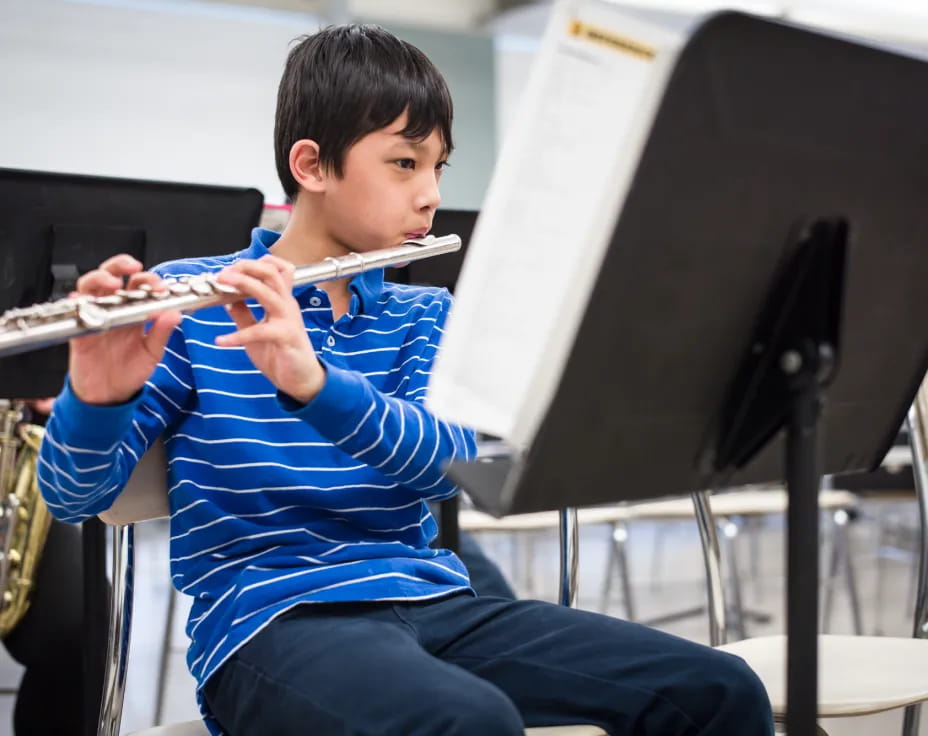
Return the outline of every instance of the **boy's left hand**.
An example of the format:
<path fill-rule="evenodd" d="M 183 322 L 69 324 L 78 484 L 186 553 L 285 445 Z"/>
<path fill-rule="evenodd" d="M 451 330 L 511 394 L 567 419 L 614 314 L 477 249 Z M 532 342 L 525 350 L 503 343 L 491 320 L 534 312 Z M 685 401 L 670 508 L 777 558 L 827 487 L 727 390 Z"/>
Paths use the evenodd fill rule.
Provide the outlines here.
<path fill-rule="evenodd" d="M 217 274 L 218 281 L 234 287 L 246 296 L 254 298 L 264 308 L 264 318 L 258 322 L 243 300 L 230 304 L 227 308 L 239 331 L 217 337 L 216 344 L 223 346 L 243 346 L 254 365 L 281 391 L 301 403 L 307 403 L 319 393 L 325 381 L 325 371 L 315 353 L 304 325 L 300 307 L 292 295 L 294 265 L 270 254 L 258 260 L 241 260 Z"/>

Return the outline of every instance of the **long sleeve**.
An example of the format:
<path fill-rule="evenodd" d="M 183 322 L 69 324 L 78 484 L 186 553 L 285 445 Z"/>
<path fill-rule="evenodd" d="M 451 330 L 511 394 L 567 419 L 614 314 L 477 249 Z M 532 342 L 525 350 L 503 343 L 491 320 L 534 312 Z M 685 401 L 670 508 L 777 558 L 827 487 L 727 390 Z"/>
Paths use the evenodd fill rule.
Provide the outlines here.
<path fill-rule="evenodd" d="M 190 364 L 185 354 L 183 336 L 178 327 L 171 337 L 163 358 L 141 391 L 132 401 L 116 406 L 94 406 L 81 401 L 67 383 L 55 402 L 39 454 L 38 480 L 41 492 L 53 516 L 62 521 L 77 522 L 107 510 L 124 487 L 139 459 L 181 408 L 190 389 Z"/>
<path fill-rule="evenodd" d="M 363 374 L 326 363 L 327 377 L 322 391 L 305 406 L 297 405 L 281 396 L 282 407 L 312 425 L 320 433 L 355 459 L 367 464 L 403 486 L 419 492 L 428 500 L 440 500 L 454 495 L 459 490 L 446 476 L 446 467 L 452 460 L 472 460 L 477 452 L 474 431 L 440 419 L 426 409 L 424 403 L 431 369 L 438 349 L 443 327 L 451 301 L 449 297 L 437 317 L 415 360 L 406 360 L 403 365 L 403 375 L 399 381 L 402 398 L 381 393 Z"/>
<path fill-rule="evenodd" d="M 476 447 L 474 433 L 456 424 L 442 421 L 426 410 L 420 401 L 413 401 L 386 396 L 378 391 L 359 373 L 329 366 L 325 387 L 314 400 L 294 413 L 313 425 L 320 433 L 354 458 L 367 464 L 404 486 L 420 492 L 431 501 L 451 497 L 458 489 L 446 478 L 445 467 L 453 460 L 467 460 L 475 457 Z"/>

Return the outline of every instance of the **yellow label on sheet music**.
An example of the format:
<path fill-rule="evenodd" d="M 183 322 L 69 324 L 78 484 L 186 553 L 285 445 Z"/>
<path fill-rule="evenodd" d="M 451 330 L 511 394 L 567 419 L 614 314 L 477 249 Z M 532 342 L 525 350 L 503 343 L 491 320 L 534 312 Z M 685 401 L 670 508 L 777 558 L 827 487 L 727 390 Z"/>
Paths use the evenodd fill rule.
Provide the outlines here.
<path fill-rule="evenodd" d="M 626 37 L 622 36 L 602 27 L 587 23 L 578 19 L 571 19 L 568 31 L 570 35 L 607 46 L 615 50 L 630 54 L 643 59 L 650 60 L 655 57 L 656 51 L 653 47 Z"/>

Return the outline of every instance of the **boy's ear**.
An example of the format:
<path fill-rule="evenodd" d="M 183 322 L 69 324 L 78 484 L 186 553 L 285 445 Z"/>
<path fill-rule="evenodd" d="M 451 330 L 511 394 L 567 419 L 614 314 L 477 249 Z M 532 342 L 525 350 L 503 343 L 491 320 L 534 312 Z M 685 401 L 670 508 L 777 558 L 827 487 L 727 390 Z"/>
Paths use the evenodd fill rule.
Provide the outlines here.
<path fill-rule="evenodd" d="M 316 193 L 324 191 L 327 178 L 319 157 L 319 145 L 311 139 L 302 139 L 295 142 L 290 149 L 289 162 L 291 173 L 301 189 Z"/>

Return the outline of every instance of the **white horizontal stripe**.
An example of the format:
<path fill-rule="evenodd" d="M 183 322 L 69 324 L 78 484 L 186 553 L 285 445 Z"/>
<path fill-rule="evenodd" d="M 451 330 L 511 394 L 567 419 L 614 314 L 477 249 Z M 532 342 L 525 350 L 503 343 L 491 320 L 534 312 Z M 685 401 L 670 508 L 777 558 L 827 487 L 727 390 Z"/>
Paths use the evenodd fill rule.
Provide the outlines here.
<path fill-rule="evenodd" d="M 333 326 L 332 331 L 339 336 L 350 339 L 369 336 L 370 335 L 387 335 L 396 333 L 416 326 L 424 322 L 430 322 L 435 323 L 436 317 L 421 317 L 415 321 L 405 322 L 394 328 L 389 330 L 379 330 L 371 328 L 366 329 L 359 333 L 355 334 L 349 334 L 339 331 Z"/>
<path fill-rule="evenodd" d="M 266 518 L 290 510 L 303 507 L 296 505 L 291 505 L 270 510 L 265 512 L 249 514 L 226 515 L 214 518 L 210 521 L 204 524 L 190 528 L 181 534 L 171 536 L 170 541 L 177 541 L 194 533 L 226 521 L 238 521 L 245 519 Z"/>
<path fill-rule="evenodd" d="M 189 364 L 190 362 L 189 358 L 174 351 L 168 346 L 165 347 L 165 352 L 169 354 L 178 360 L 184 363 Z M 174 329 L 179 330 L 179 327 Z M 183 335 L 182 330 L 180 335 Z"/>
<path fill-rule="evenodd" d="M 234 398 L 251 399 L 259 399 L 276 398 L 278 393 L 254 394 L 247 394 L 224 391 L 218 389 L 198 388 L 198 394 L 212 394 Z"/>
<path fill-rule="evenodd" d="M 259 423 L 301 423 L 301 419 L 286 417 L 260 418 L 229 414 L 217 414 L 213 413 L 209 414 L 188 410 L 182 410 L 182 413 L 191 416 L 197 416 L 206 419 L 234 419 L 244 422 Z"/>
<path fill-rule="evenodd" d="M 228 562 L 213 568 L 198 578 L 186 584 L 179 591 L 183 593 L 188 593 L 195 587 L 214 574 L 232 566 L 258 558 L 280 549 L 282 545 L 278 545 L 265 549 L 261 550 L 251 555 L 241 558 L 233 558 Z M 232 590 L 231 586 L 228 590 Z"/>
<path fill-rule="evenodd" d="M 179 384 L 186 389 L 191 391 L 192 386 L 188 384 L 179 378 L 170 368 L 166 363 L 162 362 L 158 364 L 158 368 L 159 368 L 167 373 Z"/>
<path fill-rule="evenodd" d="M 234 488 L 206 485 L 197 483 L 187 478 L 180 480 L 169 490 L 169 494 L 182 485 L 188 485 L 201 490 L 230 493 L 240 495 L 293 491 L 335 492 L 350 490 L 382 490 L 387 491 L 397 488 L 399 484 L 393 483 L 386 485 L 381 485 L 370 483 L 327 486 L 298 485 L 288 486 L 263 486 L 251 488 Z"/>
<path fill-rule="evenodd" d="M 110 455 L 120 444 L 119 440 L 104 450 L 93 450 L 58 442 L 55 438 L 53 428 L 49 428 L 43 436 L 43 442 L 48 442 L 54 447 L 62 452 L 95 455 Z"/>
<path fill-rule="evenodd" d="M 219 373 L 238 375 L 248 375 L 261 374 L 258 369 L 250 370 L 252 369 L 228 369 L 220 368 L 203 364 L 193 364 L 192 368 L 197 370 L 208 371 Z"/>
<path fill-rule="evenodd" d="M 428 362 L 427 359 L 417 355 L 413 355 L 404 361 L 400 365 L 385 371 L 377 371 L 361 372 L 366 377 L 371 377 L 375 376 L 388 375 L 392 373 L 400 372 L 407 364 L 413 361 Z"/>
<path fill-rule="evenodd" d="M 330 350 L 331 353 L 337 355 L 345 357 L 373 354 L 374 353 L 397 352 L 412 345 L 417 342 L 428 339 L 428 335 L 422 335 L 405 342 L 401 345 L 382 348 L 374 348 L 365 350 L 349 351 L 340 351 Z"/>
<path fill-rule="evenodd" d="M 254 438 L 236 437 L 213 439 L 207 439 L 184 433 L 177 433 L 168 438 L 165 442 L 171 442 L 181 438 L 200 444 L 216 445 L 241 443 L 250 444 L 255 444 L 277 448 L 292 447 L 331 447 L 332 443 L 327 441 L 317 442 L 273 442 Z"/>
<path fill-rule="evenodd" d="M 325 466 L 293 466 L 282 463 L 272 462 L 256 462 L 233 464 L 220 464 L 186 456 L 175 456 L 168 460 L 169 466 L 180 462 L 186 462 L 203 465 L 222 470 L 247 468 L 268 467 L 279 468 L 291 471 L 302 472 L 339 472 L 359 470 L 367 466 L 363 464 L 359 465 L 339 467 Z"/>
<path fill-rule="evenodd" d="M 235 345 L 233 346 L 225 346 L 208 343 L 188 338 L 187 342 L 190 344 L 209 349 L 224 351 L 245 352 L 244 346 Z"/>

